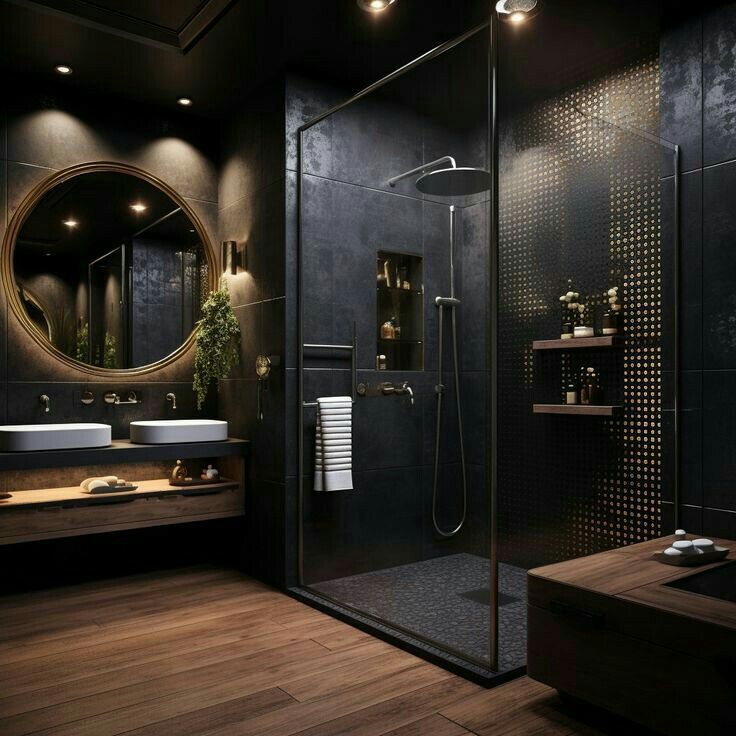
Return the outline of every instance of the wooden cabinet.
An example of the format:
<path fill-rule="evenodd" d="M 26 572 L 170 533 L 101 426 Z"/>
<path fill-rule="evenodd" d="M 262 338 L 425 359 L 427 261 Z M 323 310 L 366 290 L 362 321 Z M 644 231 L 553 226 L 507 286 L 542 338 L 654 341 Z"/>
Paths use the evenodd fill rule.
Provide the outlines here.
<path fill-rule="evenodd" d="M 166 479 L 135 481 L 138 489 L 114 494 L 87 494 L 77 486 L 11 491 L 11 498 L 0 501 L 0 546 L 24 542 L 215 519 L 245 516 L 245 465 L 247 457 L 248 443 L 240 440 L 229 440 L 219 443 L 190 443 L 186 445 L 146 446 L 117 441 L 107 448 L 51 453 L 0 453 L 0 467 L 25 469 L 29 467 L 29 455 L 37 455 L 36 466 L 51 467 L 73 468 L 66 476 L 74 476 L 74 467 L 110 463 L 111 459 L 127 462 L 175 457 L 192 458 L 210 458 L 215 461 L 223 476 L 222 483 L 172 488 Z"/>
<path fill-rule="evenodd" d="M 672 537 L 532 570 L 529 574 L 528 675 L 563 692 L 619 714 L 665 734 L 715 734 L 736 733 L 736 604 L 673 588 L 667 584 L 715 567 L 681 568 L 662 565 L 651 558 L 652 552 L 670 545 Z M 736 550 L 736 543 L 719 539 L 719 543 Z"/>

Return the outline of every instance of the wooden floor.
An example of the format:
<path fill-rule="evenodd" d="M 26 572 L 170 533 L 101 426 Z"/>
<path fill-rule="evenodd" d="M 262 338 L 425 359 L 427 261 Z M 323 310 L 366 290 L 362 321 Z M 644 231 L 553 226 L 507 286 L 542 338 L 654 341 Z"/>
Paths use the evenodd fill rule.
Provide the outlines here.
<path fill-rule="evenodd" d="M 0 735 L 41 734 L 57 736 L 102 736 L 121 734 L 176 736 L 264 734 L 434 736 L 602 733 L 572 716 L 553 691 L 526 678 L 487 691 L 232 571 L 199 568 L 157 573 L 0 598 Z"/>

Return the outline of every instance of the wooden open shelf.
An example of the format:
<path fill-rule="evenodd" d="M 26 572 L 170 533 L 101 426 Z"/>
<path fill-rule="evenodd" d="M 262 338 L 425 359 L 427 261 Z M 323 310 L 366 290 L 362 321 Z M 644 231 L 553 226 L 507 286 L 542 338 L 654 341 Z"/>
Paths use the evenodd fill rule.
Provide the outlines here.
<path fill-rule="evenodd" d="M 609 336 L 603 336 L 583 338 L 540 340 L 533 341 L 533 350 L 565 350 L 589 348 L 603 348 L 618 347 L 624 345 L 624 338 L 619 335 L 613 335 Z"/>
<path fill-rule="evenodd" d="M 167 479 L 157 480 L 135 481 L 136 490 L 94 494 L 83 491 L 79 486 L 60 488 L 29 490 L 11 492 L 11 497 L 0 501 L 0 514 L 7 508 L 19 508 L 66 505 L 89 505 L 111 503 L 123 500 L 131 500 L 153 496 L 178 495 L 196 495 L 219 492 L 239 488 L 239 483 L 225 479 L 221 483 L 184 486 L 170 486 Z"/>
<path fill-rule="evenodd" d="M 241 482 L 226 480 L 219 483 L 178 487 L 170 486 L 167 479 L 137 481 L 138 490 L 104 494 L 90 494 L 77 487 L 13 491 L 11 498 L 0 501 L 0 545 L 159 526 L 237 517 L 241 517 L 245 514 L 244 489 Z"/>
<path fill-rule="evenodd" d="M 556 414 L 577 415 L 600 416 L 616 416 L 621 410 L 622 406 L 598 405 L 577 405 L 555 404 L 533 404 L 533 413 L 538 414 Z"/>

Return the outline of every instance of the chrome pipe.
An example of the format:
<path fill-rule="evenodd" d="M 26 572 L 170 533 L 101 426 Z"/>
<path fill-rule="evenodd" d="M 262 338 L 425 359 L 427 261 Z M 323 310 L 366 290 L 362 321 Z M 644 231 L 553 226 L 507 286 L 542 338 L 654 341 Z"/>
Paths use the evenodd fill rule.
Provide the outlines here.
<path fill-rule="evenodd" d="M 448 155 L 440 158 L 429 163 L 420 166 L 403 173 L 388 180 L 388 184 L 393 188 L 400 181 L 418 174 L 423 174 L 432 169 L 446 163 L 450 163 L 452 168 L 457 168 L 456 162 L 453 157 Z"/>

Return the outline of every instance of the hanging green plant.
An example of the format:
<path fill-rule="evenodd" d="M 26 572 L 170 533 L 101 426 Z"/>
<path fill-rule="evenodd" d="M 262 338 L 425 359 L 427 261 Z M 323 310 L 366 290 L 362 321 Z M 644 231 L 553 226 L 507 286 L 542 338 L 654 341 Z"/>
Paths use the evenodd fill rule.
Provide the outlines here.
<path fill-rule="evenodd" d="M 239 362 L 240 344 L 240 328 L 230 303 L 230 297 L 226 282 L 221 281 L 219 289 L 210 293 L 202 306 L 202 317 L 197 324 L 196 347 L 194 362 L 194 372 L 193 389 L 197 395 L 197 408 L 201 409 L 209 389 L 214 381 L 228 377 L 234 365 Z"/>

